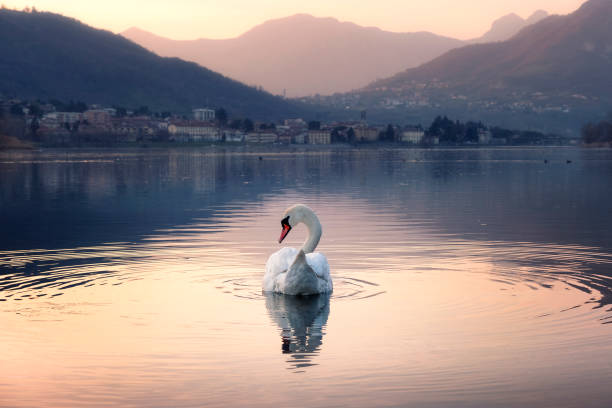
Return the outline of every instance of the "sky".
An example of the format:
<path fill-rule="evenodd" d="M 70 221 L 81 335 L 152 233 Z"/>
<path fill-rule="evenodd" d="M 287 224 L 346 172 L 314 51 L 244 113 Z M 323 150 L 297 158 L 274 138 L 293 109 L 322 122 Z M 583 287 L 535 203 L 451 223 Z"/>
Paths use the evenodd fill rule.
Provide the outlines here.
<path fill-rule="evenodd" d="M 402 32 L 427 31 L 460 39 L 468 39 L 478 37 L 485 33 L 495 19 L 513 12 L 525 18 L 538 9 L 543 9 L 552 14 L 567 14 L 577 9 L 585 0 L 411 0 L 192 0 L 27 0 L 0 0 L 6 7 L 21 9 L 32 6 L 41 11 L 51 11 L 75 18 L 89 25 L 118 33 L 132 27 L 137 27 L 165 37 L 182 40 L 201 38 L 234 38 L 269 19 L 280 18 L 303 12 L 319 17 L 334 17 L 342 21 L 349 21 L 364 26 L 375 26 L 387 31 Z"/>

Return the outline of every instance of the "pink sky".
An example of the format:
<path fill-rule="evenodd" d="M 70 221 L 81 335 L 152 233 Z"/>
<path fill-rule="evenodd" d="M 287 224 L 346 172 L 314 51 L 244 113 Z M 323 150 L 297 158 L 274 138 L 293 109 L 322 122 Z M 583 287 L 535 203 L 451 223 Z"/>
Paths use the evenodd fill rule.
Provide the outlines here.
<path fill-rule="evenodd" d="M 335 17 L 342 21 L 350 21 L 365 26 L 375 26 L 388 31 L 400 32 L 429 31 L 442 35 L 463 39 L 478 37 L 487 31 L 492 21 L 506 14 L 513 12 L 525 18 L 538 9 L 543 9 L 552 14 L 567 14 L 577 9 L 586 0 L 430 0 L 426 1 L 418 0 L 311 0 L 307 1 L 287 0 L 176 0 L 172 1 L 152 0 L 115 0 L 93 1 L 55 0 L 3 0 L 6 7 L 21 9 L 27 6 L 33 6 L 40 10 L 51 11 L 75 18 L 95 27 L 118 32 L 134 26 L 174 39 L 217 38 L 229 38 L 234 37 L 267 20 L 284 17 L 298 13 L 307 13 L 319 17 Z"/>

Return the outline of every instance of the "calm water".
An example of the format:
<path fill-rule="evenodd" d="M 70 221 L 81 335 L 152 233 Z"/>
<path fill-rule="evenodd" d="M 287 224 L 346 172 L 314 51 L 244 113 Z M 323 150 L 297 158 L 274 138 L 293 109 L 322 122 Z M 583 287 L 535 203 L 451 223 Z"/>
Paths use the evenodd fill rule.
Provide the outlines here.
<path fill-rule="evenodd" d="M 545 149 L 364 150 L 263 154 L 202 150 L 51 151 L 0 154 L 0 407 L 152 406 L 156 407 L 297 406 L 322 407 L 611 407 L 612 398 L 612 150 Z M 331 297 L 294 298 L 262 294 L 260 287 L 267 256 L 279 248 L 280 216 L 288 205 L 302 202 L 319 213 L 325 233 L 318 249 L 328 257 L 336 290 Z M 307 233 L 301 226 L 290 233 L 287 245 L 299 246 Z"/>

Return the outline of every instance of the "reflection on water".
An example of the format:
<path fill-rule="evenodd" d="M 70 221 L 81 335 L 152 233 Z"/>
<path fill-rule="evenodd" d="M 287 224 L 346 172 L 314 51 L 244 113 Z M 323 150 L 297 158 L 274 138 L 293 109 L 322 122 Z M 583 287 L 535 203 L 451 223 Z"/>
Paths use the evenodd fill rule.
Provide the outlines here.
<path fill-rule="evenodd" d="M 271 319 L 277 324 L 281 331 L 282 347 L 282 353 L 291 355 L 290 364 L 294 369 L 301 369 L 315 365 L 313 360 L 322 345 L 325 327 L 330 313 L 330 295 L 326 294 L 310 296 L 289 296 L 271 293 L 264 293 L 266 300 L 266 307 Z"/>
<path fill-rule="evenodd" d="M 612 220 L 609 216 L 609 199 L 612 195 L 612 150 L 510 149 L 370 150 L 366 149 L 257 154 L 191 150 L 151 150 L 0 153 L 0 322 L 4 363 L 0 369 L 0 406 L 254 406 L 287 405 L 338 406 L 431 406 L 439 407 L 610 406 L 612 374 L 610 331 L 612 324 Z M 279 218 L 286 206 L 300 201 L 316 209 L 325 230 L 319 249 L 329 258 L 335 291 L 330 297 L 294 298 L 260 293 L 265 261 L 276 249 Z M 299 246 L 304 238 L 297 229 L 286 245 Z M 287 368 L 300 375 L 286 376 Z"/>

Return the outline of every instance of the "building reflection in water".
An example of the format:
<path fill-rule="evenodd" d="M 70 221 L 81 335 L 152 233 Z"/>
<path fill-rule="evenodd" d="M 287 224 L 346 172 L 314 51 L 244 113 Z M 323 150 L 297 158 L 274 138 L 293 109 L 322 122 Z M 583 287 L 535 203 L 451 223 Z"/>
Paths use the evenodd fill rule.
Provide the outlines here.
<path fill-rule="evenodd" d="M 330 310 L 330 294 L 307 296 L 289 296 L 280 294 L 266 293 L 266 306 L 269 316 L 280 328 L 282 341 L 281 345 L 282 353 L 290 355 L 288 361 L 292 370 L 300 370 L 310 366 L 316 365 L 313 360 L 322 345 Z"/>

